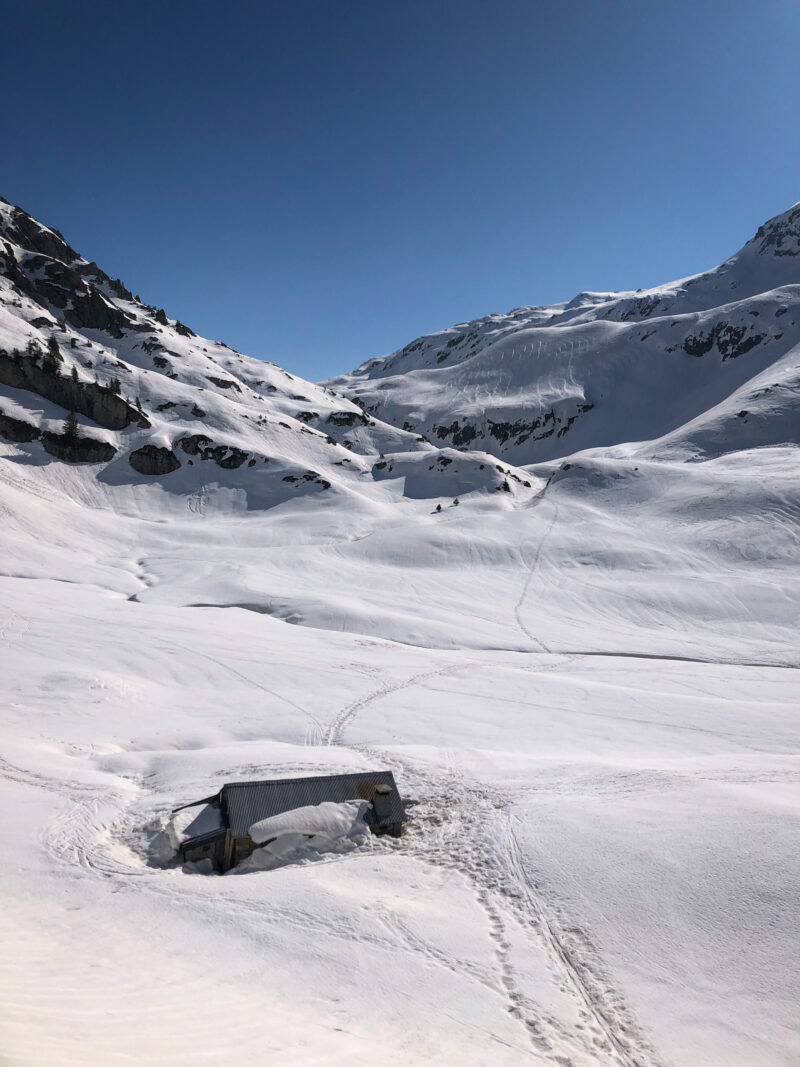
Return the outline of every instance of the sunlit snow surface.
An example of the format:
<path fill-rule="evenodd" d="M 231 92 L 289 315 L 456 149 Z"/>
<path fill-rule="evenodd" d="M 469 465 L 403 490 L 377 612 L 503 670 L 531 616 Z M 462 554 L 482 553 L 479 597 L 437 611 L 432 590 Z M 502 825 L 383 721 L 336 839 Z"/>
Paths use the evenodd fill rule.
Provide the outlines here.
<path fill-rule="evenodd" d="M 777 217 L 716 271 L 642 293 L 586 293 L 554 308 L 522 308 L 430 335 L 335 382 L 335 393 L 195 335 L 100 274 L 52 232 L 0 200 L 0 350 L 59 344 L 59 376 L 119 387 L 147 416 L 115 431 L 79 416 L 79 431 L 117 449 L 107 465 L 55 462 L 41 442 L 0 443 L 0 643 L 3 713 L 0 735 L 0 1059 L 4 1067 L 112 1067 L 117 1064 L 554 1065 L 561 1067 L 795 1067 L 800 1060 L 800 798 L 798 648 L 800 473 L 800 207 Z M 325 841 L 295 835 L 225 878 L 169 861 L 177 839 L 161 832 L 173 808 L 211 795 L 228 781 L 391 768 L 411 816 L 402 839 L 370 837 L 355 822 Z M 3 432 L 59 433 L 67 411 L 27 388 L 0 388 Z M 179 466 L 164 476 L 137 474 L 128 457 L 147 446 L 171 454 Z M 75 326 L 77 311 L 124 322 L 118 333 Z"/>
<path fill-rule="evenodd" d="M 789 1065 L 799 1054 L 796 1023 L 798 901 L 796 451 L 767 448 L 703 464 L 597 462 L 559 473 L 531 504 L 507 511 L 481 495 L 436 514 L 428 502 L 400 498 L 339 515 L 298 499 L 266 513 L 211 507 L 199 515 L 155 484 L 98 488 L 90 469 L 26 463 L 6 444 L 0 483 L 4 552 L 0 596 L 4 662 L 2 990 L 4 1055 L 12 1064 L 212 1063 L 234 1051 L 238 1062 L 502 1064 L 647 1065 Z M 391 767 L 404 795 L 418 801 L 402 840 L 372 839 L 354 851 L 230 879 L 148 867 L 143 827 L 175 805 L 210 794 L 227 780 Z M 76 504 L 82 480 L 93 500 Z"/>

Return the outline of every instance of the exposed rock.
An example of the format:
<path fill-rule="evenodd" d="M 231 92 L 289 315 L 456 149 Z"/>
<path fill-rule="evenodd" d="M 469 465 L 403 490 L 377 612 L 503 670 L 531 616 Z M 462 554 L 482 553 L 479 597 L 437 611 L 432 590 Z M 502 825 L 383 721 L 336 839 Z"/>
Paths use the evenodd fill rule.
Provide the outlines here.
<path fill-rule="evenodd" d="M 56 259 L 48 259 L 43 255 L 26 256 L 20 267 L 27 276 L 28 286 L 34 290 L 41 302 L 42 297 L 60 310 L 65 320 L 78 329 L 96 329 L 107 333 L 114 337 L 121 337 L 123 329 L 131 328 L 133 319 L 107 299 L 96 285 L 89 284 L 84 276 L 88 268 L 79 269 L 71 267 Z"/>
<path fill-rule="evenodd" d="M 708 353 L 715 344 L 723 360 L 735 358 L 746 353 L 765 339 L 766 335 L 752 333 L 748 336 L 749 326 L 734 326 L 724 320 L 715 324 L 707 334 L 701 333 L 688 335 L 685 339 L 682 348 L 691 356 L 700 357 Z"/>
<path fill-rule="evenodd" d="M 241 391 L 239 385 L 236 381 L 229 379 L 223 379 L 207 375 L 207 380 L 218 386 L 219 388 L 228 389 L 232 389 L 236 391 Z"/>
<path fill-rule="evenodd" d="M 478 430 L 466 421 L 462 427 L 457 419 L 449 426 L 434 426 L 431 431 L 440 439 L 444 439 L 449 437 L 452 443 L 456 447 L 468 447 L 471 442 L 477 438 L 484 436 L 482 432 Z M 404 428 L 412 428 L 410 424 L 404 424 Z"/>
<path fill-rule="evenodd" d="M 370 419 L 362 412 L 340 411 L 336 411 L 330 413 L 326 419 L 326 423 L 341 427 L 353 427 L 359 424 L 368 426 Z"/>
<path fill-rule="evenodd" d="M 177 443 L 185 453 L 198 457 L 203 460 L 212 460 L 225 469 L 235 469 L 239 467 L 250 458 L 249 454 L 235 447 L 214 443 L 207 435 L 198 434 L 179 439 Z"/>
<path fill-rule="evenodd" d="M 770 251 L 777 256 L 795 256 L 800 255 L 800 205 L 796 205 L 788 214 L 768 222 L 760 227 L 756 234 L 755 239 L 760 239 L 759 252 L 763 254 Z"/>
<path fill-rule="evenodd" d="M 37 426 L 26 421 L 14 418 L 0 411 L 0 436 L 9 441 L 17 443 L 24 443 L 39 439 L 41 432 Z"/>
<path fill-rule="evenodd" d="M 44 227 L 20 208 L 16 206 L 6 228 L 6 233 L 9 239 L 25 248 L 65 262 L 72 262 L 78 258 L 77 253 L 68 245 L 59 231 Z"/>
<path fill-rule="evenodd" d="M 118 430 L 134 423 L 143 428 L 150 428 L 150 423 L 146 416 L 109 388 L 93 382 L 84 382 L 60 375 L 39 365 L 32 357 L 0 351 L 0 383 L 32 392 L 49 400 L 68 410 L 82 414 L 104 428 Z"/>
<path fill-rule="evenodd" d="M 109 443 L 92 438 L 68 434 L 57 434 L 50 432 L 45 432 L 40 435 L 42 443 L 46 451 L 57 459 L 70 463 L 94 463 L 107 462 L 115 456 L 117 449 Z"/>
<path fill-rule="evenodd" d="M 129 462 L 132 468 L 142 474 L 156 476 L 167 474 L 180 468 L 181 464 L 177 457 L 171 449 L 152 445 L 146 445 L 130 453 Z"/>

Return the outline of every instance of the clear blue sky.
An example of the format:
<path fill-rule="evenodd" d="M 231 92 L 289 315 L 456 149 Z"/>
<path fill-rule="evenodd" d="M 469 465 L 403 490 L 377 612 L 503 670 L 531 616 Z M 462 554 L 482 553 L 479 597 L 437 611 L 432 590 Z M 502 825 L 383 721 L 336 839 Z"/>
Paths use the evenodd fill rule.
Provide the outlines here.
<path fill-rule="evenodd" d="M 631 0 L 561 3 L 532 0 L 291 0 L 267 2 L 21 0 L 4 6 L 1 28 L 0 193 L 55 227 L 85 256 L 200 332 L 310 378 L 324 378 L 455 322 L 523 304 L 568 299 L 580 290 L 643 287 L 710 267 L 737 249 L 762 222 L 800 198 L 800 8 L 799 0 Z"/>

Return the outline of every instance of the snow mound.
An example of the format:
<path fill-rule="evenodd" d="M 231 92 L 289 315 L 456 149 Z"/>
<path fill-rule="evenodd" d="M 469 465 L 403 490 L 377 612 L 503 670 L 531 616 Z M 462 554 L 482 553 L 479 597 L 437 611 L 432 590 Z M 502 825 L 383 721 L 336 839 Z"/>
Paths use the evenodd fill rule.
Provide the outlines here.
<path fill-rule="evenodd" d="M 251 825 L 249 832 L 252 839 L 256 844 L 264 844 L 282 834 L 292 832 L 333 837 L 344 836 L 361 827 L 367 828 L 362 815 L 368 806 L 366 801 L 356 800 L 340 803 L 328 802 L 297 808 L 259 821 Z"/>
<path fill-rule="evenodd" d="M 185 840 L 220 828 L 222 824 L 219 809 L 209 804 L 198 813 L 196 808 L 183 809 L 167 817 L 157 817 L 145 826 L 146 843 L 145 847 L 148 865 L 154 867 L 166 867 L 172 865 L 176 860 L 180 846 Z"/>
<path fill-rule="evenodd" d="M 369 804 L 362 800 L 354 800 L 341 803 L 325 802 L 292 810 L 257 822 L 250 827 L 250 835 L 255 843 L 262 846 L 237 866 L 231 874 L 273 869 L 287 864 L 313 861 L 327 854 L 350 852 L 369 841 L 370 833 L 364 817 Z"/>

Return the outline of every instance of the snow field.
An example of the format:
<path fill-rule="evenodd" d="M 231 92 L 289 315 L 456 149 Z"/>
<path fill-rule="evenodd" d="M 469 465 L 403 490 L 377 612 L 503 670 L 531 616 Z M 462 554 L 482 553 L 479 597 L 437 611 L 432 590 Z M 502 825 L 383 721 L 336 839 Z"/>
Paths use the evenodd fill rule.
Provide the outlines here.
<path fill-rule="evenodd" d="M 11 1063 L 210 1062 L 227 1043 L 231 1017 L 246 1016 L 237 1040 L 242 1062 L 369 1062 L 381 1051 L 407 1063 L 558 1063 L 648 1067 L 661 1063 L 725 1065 L 790 1064 L 797 1053 L 790 998 L 795 972 L 797 784 L 796 658 L 787 630 L 791 602 L 790 526 L 759 532 L 792 498 L 792 474 L 778 452 L 760 451 L 758 489 L 727 462 L 678 472 L 632 461 L 578 460 L 527 508 L 488 515 L 479 499 L 433 517 L 428 503 L 381 510 L 349 516 L 361 539 L 312 519 L 301 500 L 268 520 L 210 510 L 158 521 L 159 496 L 140 488 L 127 517 L 75 502 L 56 482 L 38 481 L 50 507 L 19 508 L 21 487 L 4 484 L 0 501 L 12 515 L 27 575 L 0 581 L 7 703 L 3 742 L 9 808 L 25 814 L 4 826 L 6 852 L 19 858 L 8 885 L 15 930 L 37 929 L 40 977 L 32 986 L 19 953 L 5 961 Z M 372 839 L 352 853 L 225 879 L 149 868 L 142 827 L 177 804 L 208 794 L 229 779 L 347 770 L 388 765 L 413 805 L 408 833 L 398 843 Z M 53 1022 L 42 1036 L 28 1021 L 49 1003 Z M 739 554 L 718 547 L 722 522 Z M 185 1037 L 200 1002 L 198 1041 Z M 69 542 L 56 559 L 47 542 Z M 77 953 L 82 981 L 69 979 Z"/>

